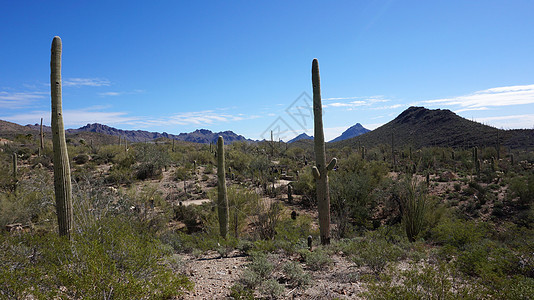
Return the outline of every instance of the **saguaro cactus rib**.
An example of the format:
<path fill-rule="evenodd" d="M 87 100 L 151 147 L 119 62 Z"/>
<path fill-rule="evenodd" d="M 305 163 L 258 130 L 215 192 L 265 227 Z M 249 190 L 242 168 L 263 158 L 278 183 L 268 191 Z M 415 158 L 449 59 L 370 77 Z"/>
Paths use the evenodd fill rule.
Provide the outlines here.
<path fill-rule="evenodd" d="M 62 114 L 62 101 L 61 68 L 62 43 L 60 38 L 57 36 L 53 38 L 51 52 L 51 61 L 50 65 L 51 69 L 50 81 L 51 89 L 51 100 L 52 112 L 51 119 L 53 146 L 54 182 L 57 215 L 60 235 L 70 238 L 73 227 L 73 214 L 71 194 L 70 168 L 64 129 Z"/>
<path fill-rule="evenodd" d="M 227 238 L 227 236 L 229 229 L 229 210 L 226 185 L 225 170 L 224 145 L 224 141 L 222 136 L 219 136 L 217 143 L 217 161 L 218 169 L 217 173 L 218 177 L 218 199 L 217 204 L 220 229 L 220 234 L 223 238 Z"/>
<path fill-rule="evenodd" d="M 314 149 L 316 160 L 316 166 L 312 167 L 313 174 L 316 181 L 317 196 L 319 220 L 321 244 L 325 245 L 330 243 L 330 202 L 328 180 L 328 171 L 334 168 L 337 160 L 333 158 L 327 167 L 326 162 L 326 158 L 323 127 L 322 118 L 322 106 L 318 60 L 314 59 L 312 63 L 312 75 L 313 97 L 314 127 Z"/>

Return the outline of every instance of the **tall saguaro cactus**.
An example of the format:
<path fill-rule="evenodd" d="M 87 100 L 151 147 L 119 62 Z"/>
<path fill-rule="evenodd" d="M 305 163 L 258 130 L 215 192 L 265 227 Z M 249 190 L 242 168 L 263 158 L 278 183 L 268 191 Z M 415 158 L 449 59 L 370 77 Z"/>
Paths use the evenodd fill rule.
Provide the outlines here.
<path fill-rule="evenodd" d="M 229 229 L 229 210 L 227 194 L 225 172 L 224 144 L 223 136 L 219 136 L 217 143 L 217 159 L 218 169 L 217 173 L 218 177 L 218 199 L 217 203 L 218 209 L 218 214 L 220 229 L 220 234 L 223 238 L 227 238 L 227 236 Z"/>
<path fill-rule="evenodd" d="M 319 220 L 321 244 L 325 245 L 330 243 L 330 203 L 328 179 L 328 171 L 332 170 L 335 166 L 337 161 L 334 157 L 327 166 L 326 163 L 326 158 L 324 137 L 322 117 L 322 107 L 319 70 L 318 60 L 314 59 L 312 63 L 312 75 L 313 97 L 314 127 L 314 149 L 316 160 L 316 166 L 312 167 L 313 173 L 316 180 L 316 184 Z"/>
<path fill-rule="evenodd" d="M 53 144 L 54 182 L 56 203 L 56 207 L 60 236 L 66 236 L 69 240 L 73 227 L 73 212 L 71 194 L 71 185 L 70 168 L 64 129 L 62 114 L 62 98 L 61 75 L 61 66 L 62 44 L 60 37 L 56 36 L 52 40 L 51 57 L 51 61 L 50 65 L 51 69 L 50 83 L 51 87 L 51 101 L 52 111 L 51 120 Z"/>

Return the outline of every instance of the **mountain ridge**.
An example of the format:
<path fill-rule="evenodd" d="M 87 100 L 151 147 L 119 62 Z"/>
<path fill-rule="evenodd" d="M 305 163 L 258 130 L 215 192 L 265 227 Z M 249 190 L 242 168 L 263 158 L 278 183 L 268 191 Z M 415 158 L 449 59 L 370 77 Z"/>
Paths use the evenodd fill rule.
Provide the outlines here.
<path fill-rule="evenodd" d="M 356 124 L 350 127 L 346 130 L 339 136 L 335 138 L 328 142 L 335 142 L 344 140 L 358 136 L 366 133 L 371 131 L 371 130 L 364 128 L 360 123 L 356 123 Z"/>
<path fill-rule="evenodd" d="M 493 146 L 497 145 L 497 136 L 501 146 L 513 148 L 525 148 L 534 147 L 534 129 L 519 129 L 507 130 L 499 129 L 473 121 L 464 118 L 447 109 L 430 109 L 412 106 L 401 113 L 393 120 L 365 134 L 338 142 L 329 143 L 331 147 L 342 147 L 349 146 L 354 147 L 360 145 L 367 147 L 371 147 L 383 144 L 391 145 L 392 141 L 395 147 L 408 146 L 419 148 L 432 146 L 469 148 L 476 146 L 480 147 Z"/>
<path fill-rule="evenodd" d="M 292 143 L 301 140 L 313 140 L 313 136 L 310 136 L 305 133 L 302 133 L 287 142 L 288 143 Z"/>

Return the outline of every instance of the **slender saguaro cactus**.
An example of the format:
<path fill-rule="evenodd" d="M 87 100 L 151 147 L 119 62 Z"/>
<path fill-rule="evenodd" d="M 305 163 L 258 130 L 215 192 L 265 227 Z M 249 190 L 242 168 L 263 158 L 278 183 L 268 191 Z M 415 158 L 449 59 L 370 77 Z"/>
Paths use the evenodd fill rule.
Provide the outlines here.
<path fill-rule="evenodd" d="M 330 203 L 328 179 L 328 172 L 334 168 L 337 162 L 336 158 L 333 158 L 327 166 L 326 163 L 326 158 L 322 116 L 322 107 L 319 70 L 318 60 L 314 59 L 312 63 L 312 75 L 313 97 L 314 127 L 314 149 L 316 160 L 316 166 L 312 167 L 313 174 L 316 180 L 316 184 L 319 220 L 321 244 L 325 245 L 330 243 Z"/>
<path fill-rule="evenodd" d="M 218 213 L 220 229 L 220 235 L 226 239 L 228 234 L 229 228 L 229 210 L 226 185 L 225 170 L 224 145 L 224 141 L 222 136 L 219 136 L 217 143 L 217 153 L 218 173 L 217 171 L 218 179 L 218 200 L 217 204 L 218 208 Z"/>
<path fill-rule="evenodd" d="M 43 118 L 41 118 L 40 127 L 40 147 L 41 153 L 44 149 L 44 140 L 43 123 Z"/>
<path fill-rule="evenodd" d="M 56 207 L 60 236 L 66 236 L 69 240 L 73 227 L 73 211 L 72 207 L 70 169 L 66 142 L 62 114 L 62 98 L 61 75 L 61 66 L 62 44 L 60 37 L 57 36 L 53 38 L 51 53 L 51 78 L 51 99 L 52 113 L 51 120 L 53 143 L 54 182 L 56 203 Z"/>
<path fill-rule="evenodd" d="M 13 190 L 16 194 L 17 189 L 18 177 L 17 157 L 17 153 L 15 151 L 13 154 Z"/>
<path fill-rule="evenodd" d="M 18 172 L 17 163 L 17 155 L 15 151 L 13 154 L 13 177 L 15 181 L 17 178 L 17 170 Z"/>

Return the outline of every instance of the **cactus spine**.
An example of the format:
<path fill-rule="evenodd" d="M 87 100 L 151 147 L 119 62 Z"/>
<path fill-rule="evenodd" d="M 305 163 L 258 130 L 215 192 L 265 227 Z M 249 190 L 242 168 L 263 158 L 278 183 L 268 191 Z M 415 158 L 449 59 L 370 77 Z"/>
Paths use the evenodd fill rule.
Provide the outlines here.
<path fill-rule="evenodd" d="M 322 107 L 318 59 L 314 59 L 312 63 L 312 75 L 313 97 L 314 127 L 314 149 L 316 160 L 316 166 L 312 167 L 314 178 L 315 176 L 317 195 L 319 220 L 321 244 L 325 245 L 330 243 L 330 203 L 328 179 L 328 171 L 334 168 L 337 161 L 334 157 L 327 167 L 326 160 L 322 115 Z"/>
<path fill-rule="evenodd" d="M 218 213 L 220 229 L 220 235 L 226 239 L 228 234 L 229 228 L 229 210 L 226 185 L 225 172 L 224 144 L 223 136 L 218 136 L 217 147 L 218 179 L 218 200 L 217 204 L 218 208 Z"/>
<path fill-rule="evenodd" d="M 51 53 L 51 99 L 52 113 L 51 120 L 53 143 L 54 182 L 56 203 L 56 207 L 60 236 L 65 236 L 70 239 L 71 234 L 73 227 L 73 214 L 71 194 L 71 189 L 70 168 L 64 129 L 62 114 L 62 98 L 61 75 L 61 66 L 62 44 L 60 37 L 57 36 L 53 38 Z"/>

